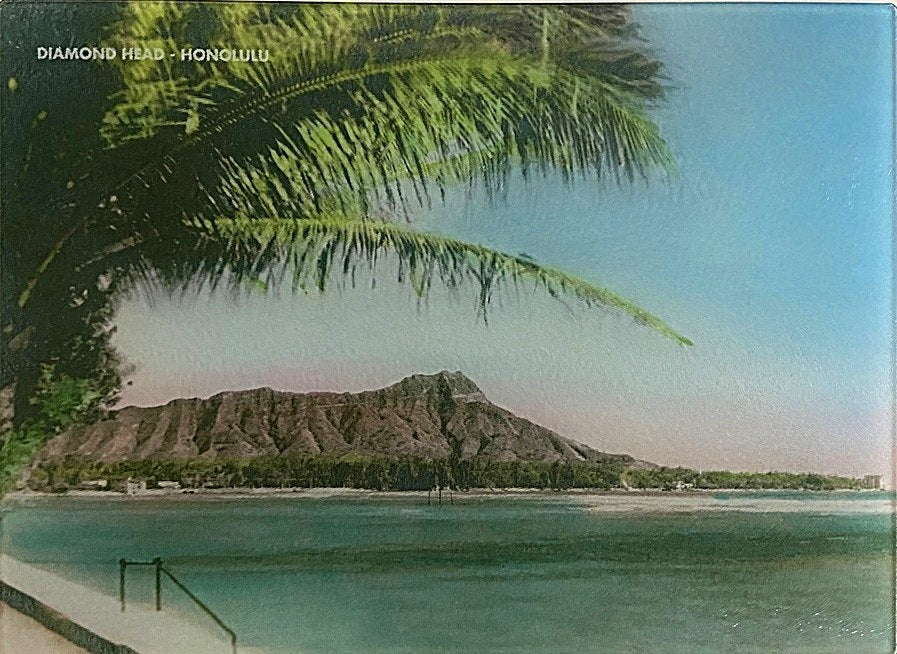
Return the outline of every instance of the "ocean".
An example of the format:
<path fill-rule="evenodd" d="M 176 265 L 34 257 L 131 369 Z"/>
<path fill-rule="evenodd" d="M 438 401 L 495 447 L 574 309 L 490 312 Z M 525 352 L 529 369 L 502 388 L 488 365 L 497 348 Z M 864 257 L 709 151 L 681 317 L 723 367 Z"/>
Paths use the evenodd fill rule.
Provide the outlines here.
<path fill-rule="evenodd" d="M 761 493 L 669 494 L 663 497 L 583 495 L 455 496 L 455 504 L 428 505 L 422 496 L 225 498 L 196 496 L 173 499 L 32 498 L 15 500 L 2 511 L 3 553 L 114 596 L 118 594 L 118 559 L 161 559 L 237 633 L 241 644 L 272 653 L 599 653 L 692 654 L 730 652 L 833 654 L 892 653 L 894 638 L 894 565 L 893 496 L 886 493 Z M 128 602 L 146 604 L 152 601 L 153 583 L 150 569 L 128 569 Z M 210 623 L 169 581 L 163 581 L 163 606 L 198 622 Z"/>

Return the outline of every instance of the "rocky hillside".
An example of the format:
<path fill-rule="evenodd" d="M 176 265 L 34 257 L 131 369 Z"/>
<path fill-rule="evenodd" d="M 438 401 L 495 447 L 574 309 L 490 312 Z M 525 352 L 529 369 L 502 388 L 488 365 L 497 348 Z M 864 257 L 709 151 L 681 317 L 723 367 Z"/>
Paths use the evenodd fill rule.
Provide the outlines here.
<path fill-rule="evenodd" d="M 641 463 L 627 456 L 605 454 L 565 438 L 491 403 L 474 383 L 460 372 L 443 372 L 433 375 L 413 375 L 389 387 L 360 393 L 288 393 L 265 388 L 221 393 L 207 399 L 177 399 L 159 407 L 125 407 L 98 424 L 73 427 L 49 442 L 37 459 L 42 462 L 72 455 L 83 459 L 106 462 L 155 458 L 229 458 L 268 455 L 333 454 L 352 453 L 380 456 L 419 456 L 429 458 L 448 458 L 453 452 L 462 459 L 478 456 L 500 461 L 597 461 L 615 458 L 636 466 Z"/>

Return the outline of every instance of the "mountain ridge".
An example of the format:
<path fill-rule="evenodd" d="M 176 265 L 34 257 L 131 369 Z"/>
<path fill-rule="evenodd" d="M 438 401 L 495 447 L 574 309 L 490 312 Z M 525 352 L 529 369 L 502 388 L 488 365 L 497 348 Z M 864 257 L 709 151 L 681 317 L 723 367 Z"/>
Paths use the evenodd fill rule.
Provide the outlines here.
<path fill-rule="evenodd" d="M 481 457 L 498 461 L 597 461 L 616 460 L 638 466 L 654 466 L 627 455 L 604 453 L 560 435 L 492 403 L 474 382 L 460 372 L 441 371 L 435 374 L 415 374 L 382 388 L 354 393 L 320 391 L 297 393 L 264 388 L 219 392 L 207 398 L 178 398 L 154 407 L 127 406 L 110 413 L 109 417 L 92 425 L 77 425 L 50 440 L 38 456 L 38 462 L 74 457 L 101 462 L 152 459 L 195 458 L 223 459 L 273 455 L 356 454 L 387 457 L 412 456 L 433 459 Z"/>

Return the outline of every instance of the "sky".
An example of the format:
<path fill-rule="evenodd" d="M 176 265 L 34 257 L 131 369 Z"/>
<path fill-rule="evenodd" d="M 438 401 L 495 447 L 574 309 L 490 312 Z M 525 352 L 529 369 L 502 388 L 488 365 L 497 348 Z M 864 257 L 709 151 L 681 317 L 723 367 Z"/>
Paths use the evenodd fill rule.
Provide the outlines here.
<path fill-rule="evenodd" d="M 495 403 L 587 445 L 664 464 L 709 469 L 813 471 L 854 475 L 892 471 L 891 337 L 892 333 L 893 24 L 888 6 L 645 5 L 633 9 L 653 52 L 665 62 L 671 90 L 654 114 L 678 161 L 677 177 L 622 187 L 584 179 L 567 186 L 558 178 L 512 179 L 506 198 L 494 200 L 450 191 L 444 204 L 413 216 L 418 227 L 534 257 L 634 299 L 696 343 L 685 348 L 625 317 L 536 294 L 507 295 L 490 310 L 488 326 L 477 317 L 474 287 L 453 294 L 436 287 L 424 304 L 382 268 L 375 289 L 368 283 L 320 294 L 235 297 L 226 292 L 181 298 L 135 292 L 117 309 L 115 344 L 134 368 L 121 404 L 157 405 L 178 397 L 206 397 L 222 390 L 266 386 L 291 391 L 371 389 L 413 374 L 461 369 Z"/>

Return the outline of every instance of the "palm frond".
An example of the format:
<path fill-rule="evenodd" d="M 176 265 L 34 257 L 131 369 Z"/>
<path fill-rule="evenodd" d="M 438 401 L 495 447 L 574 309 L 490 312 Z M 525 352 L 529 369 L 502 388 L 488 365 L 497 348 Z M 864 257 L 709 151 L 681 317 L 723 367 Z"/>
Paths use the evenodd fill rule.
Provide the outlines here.
<path fill-rule="evenodd" d="M 622 313 L 683 345 L 692 345 L 691 341 L 633 302 L 607 289 L 555 268 L 543 265 L 527 257 L 510 255 L 484 245 L 467 242 L 442 235 L 418 231 L 404 224 L 379 220 L 355 220 L 341 216 L 311 219 L 270 218 L 266 219 L 187 219 L 186 225 L 222 247 L 214 255 L 212 265 L 222 267 L 210 277 L 222 278 L 225 266 L 237 284 L 250 280 L 266 288 L 276 287 L 283 279 L 290 279 L 295 290 L 313 287 L 325 291 L 333 272 L 354 280 L 358 264 L 365 264 L 374 273 L 379 260 L 391 255 L 398 260 L 398 280 L 410 282 L 421 298 L 427 295 L 435 278 L 452 289 L 472 280 L 478 287 L 478 306 L 484 317 L 495 293 L 510 284 L 530 283 L 556 297 L 568 295 L 590 306 L 605 307 Z M 209 275 L 210 269 L 202 266 L 196 269 L 200 276 Z"/>
<path fill-rule="evenodd" d="M 242 115 L 256 113 L 310 87 L 314 89 L 333 75 L 357 70 L 368 65 L 424 56 L 428 50 L 419 42 L 407 42 L 423 35 L 433 35 L 438 11 L 425 5 L 407 6 L 372 4 L 322 4 L 310 3 L 279 7 L 263 3 L 191 5 L 169 2 L 130 2 L 121 20 L 111 28 L 106 44 L 117 49 L 139 43 L 177 53 L 184 49 L 229 48 L 273 53 L 265 65 L 240 61 L 194 61 L 144 60 L 136 63 L 117 59 L 110 61 L 122 78 L 122 90 L 112 97 L 113 105 L 105 117 L 102 134 L 111 148 L 173 128 L 192 143 L 218 131 Z M 202 25 L 205 39 L 198 41 L 194 25 Z M 197 135 L 197 123 L 203 128 Z"/>
<path fill-rule="evenodd" d="M 356 111 L 330 112 L 321 110 L 277 130 L 276 141 L 262 153 L 241 161 L 231 156 L 225 159 L 215 204 L 237 217 L 266 217 L 298 212 L 307 215 L 328 210 L 335 200 L 341 210 L 384 202 L 393 210 L 404 203 L 403 184 L 413 190 L 413 203 L 429 202 L 432 183 L 441 193 L 450 181 L 481 179 L 489 189 L 504 179 L 512 166 L 554 168 L 568 179 L 577 171 L 644 177 L 655 167 L 672 168 L 672 159 L 660 134 L 645 112 L 630 99 L 602 88 L 598 82 L 582 81 L 560 71 L 545 72 L 508 58 L 417 61 L 402 70 L 394 70 L 390 87 L 377 93 L 362 88 L 353 93 Z"/>
<path fill-rule="evenodd" d="M 657 97 L 662 90 L 658 77 L 660 64 L 630 40 L 622 40 L 632 24 L 620 19 L 621 8 L 591 8 L 583 14 L 583 8 L 561 6 L 539 7 L 525 6 L 441 7 L 422 5 L 336 4 L 296 4 L 286 9 L 266 4 L 180 6 L 169 2 L 147 2 L 127 11 L 120 24 L 112 28 L 109 43 L 115 45 L 142 42 L 171 45 L 176 35 L 182 47 L 192 47 L 187 25 L 195 21 L 214 35 L 205 45 L 271 50 L 271 61 L 262 66 L 238 61 L 173 64 L 168 60 L 133 63 L 113 60 L 123 79 L 123 90 L 107 116 L 104 133 L 111 146 L 173 127 L 182 132 L 182 141 L 194 142 L 248 116 L 257 115 L 326 86 L 339 85 L 354 77 L 362 87 L 373 75 L 382 77 L 374 86 L 389 85 L 390 66 L 437 58 L 504 56 L 544 67 L 542 22 L 551 22 L 553 43 L 550 59 L 552 66 L 641 100 Z M 629 67 L 620 67 L 623 60 L 630 61 Z M 180 92 L 180 103 L 172 100 Z"/>
<path fill-rule="evenodd" d="M 559 169 L 566 180 L 577 172 L 631 179 L 657 168 L 672 169 L 674 162 L 657 128 L 647 115 L 647 101 L 658 95 L 658 63 L 632 42 L 632 27 L 620 6 L 493 6 L 471 7 L 361 4 L 293 5 L 287 8 L 266 4 L 180 5 L 149 2 L 128 10 L 109 40 L 114 43 L 130 39 L 169 39 L 193 20 L 217 35 L 209 43 L 271 49 L 277 55 L 267 64 L 193 62 L 175 75 L 168 60 L 134 67 L 119 61 L 124 85 L 103 126 L 110 146 L 159 135 L 153 141 L 170 144 L 113 189 L 116 195 L 144 195 L 166 185 L 189 151 L 205 145 L 207 154 L 223 153 L 223 174 L 200 182 L 209 191 L 212 212 L 258 217 L 288 212 L 317 213 L 336 203 L 344 213 L 351 206 L 365 213 L 372 201 L 394 211 L 410 201 L 427 205 L 434 187 L 441 193 L 449 181 L 481 179 L 490 193 L 505 182 L 511 166 Z M 621 57 L 637 63 L 621 73 Z"/>

